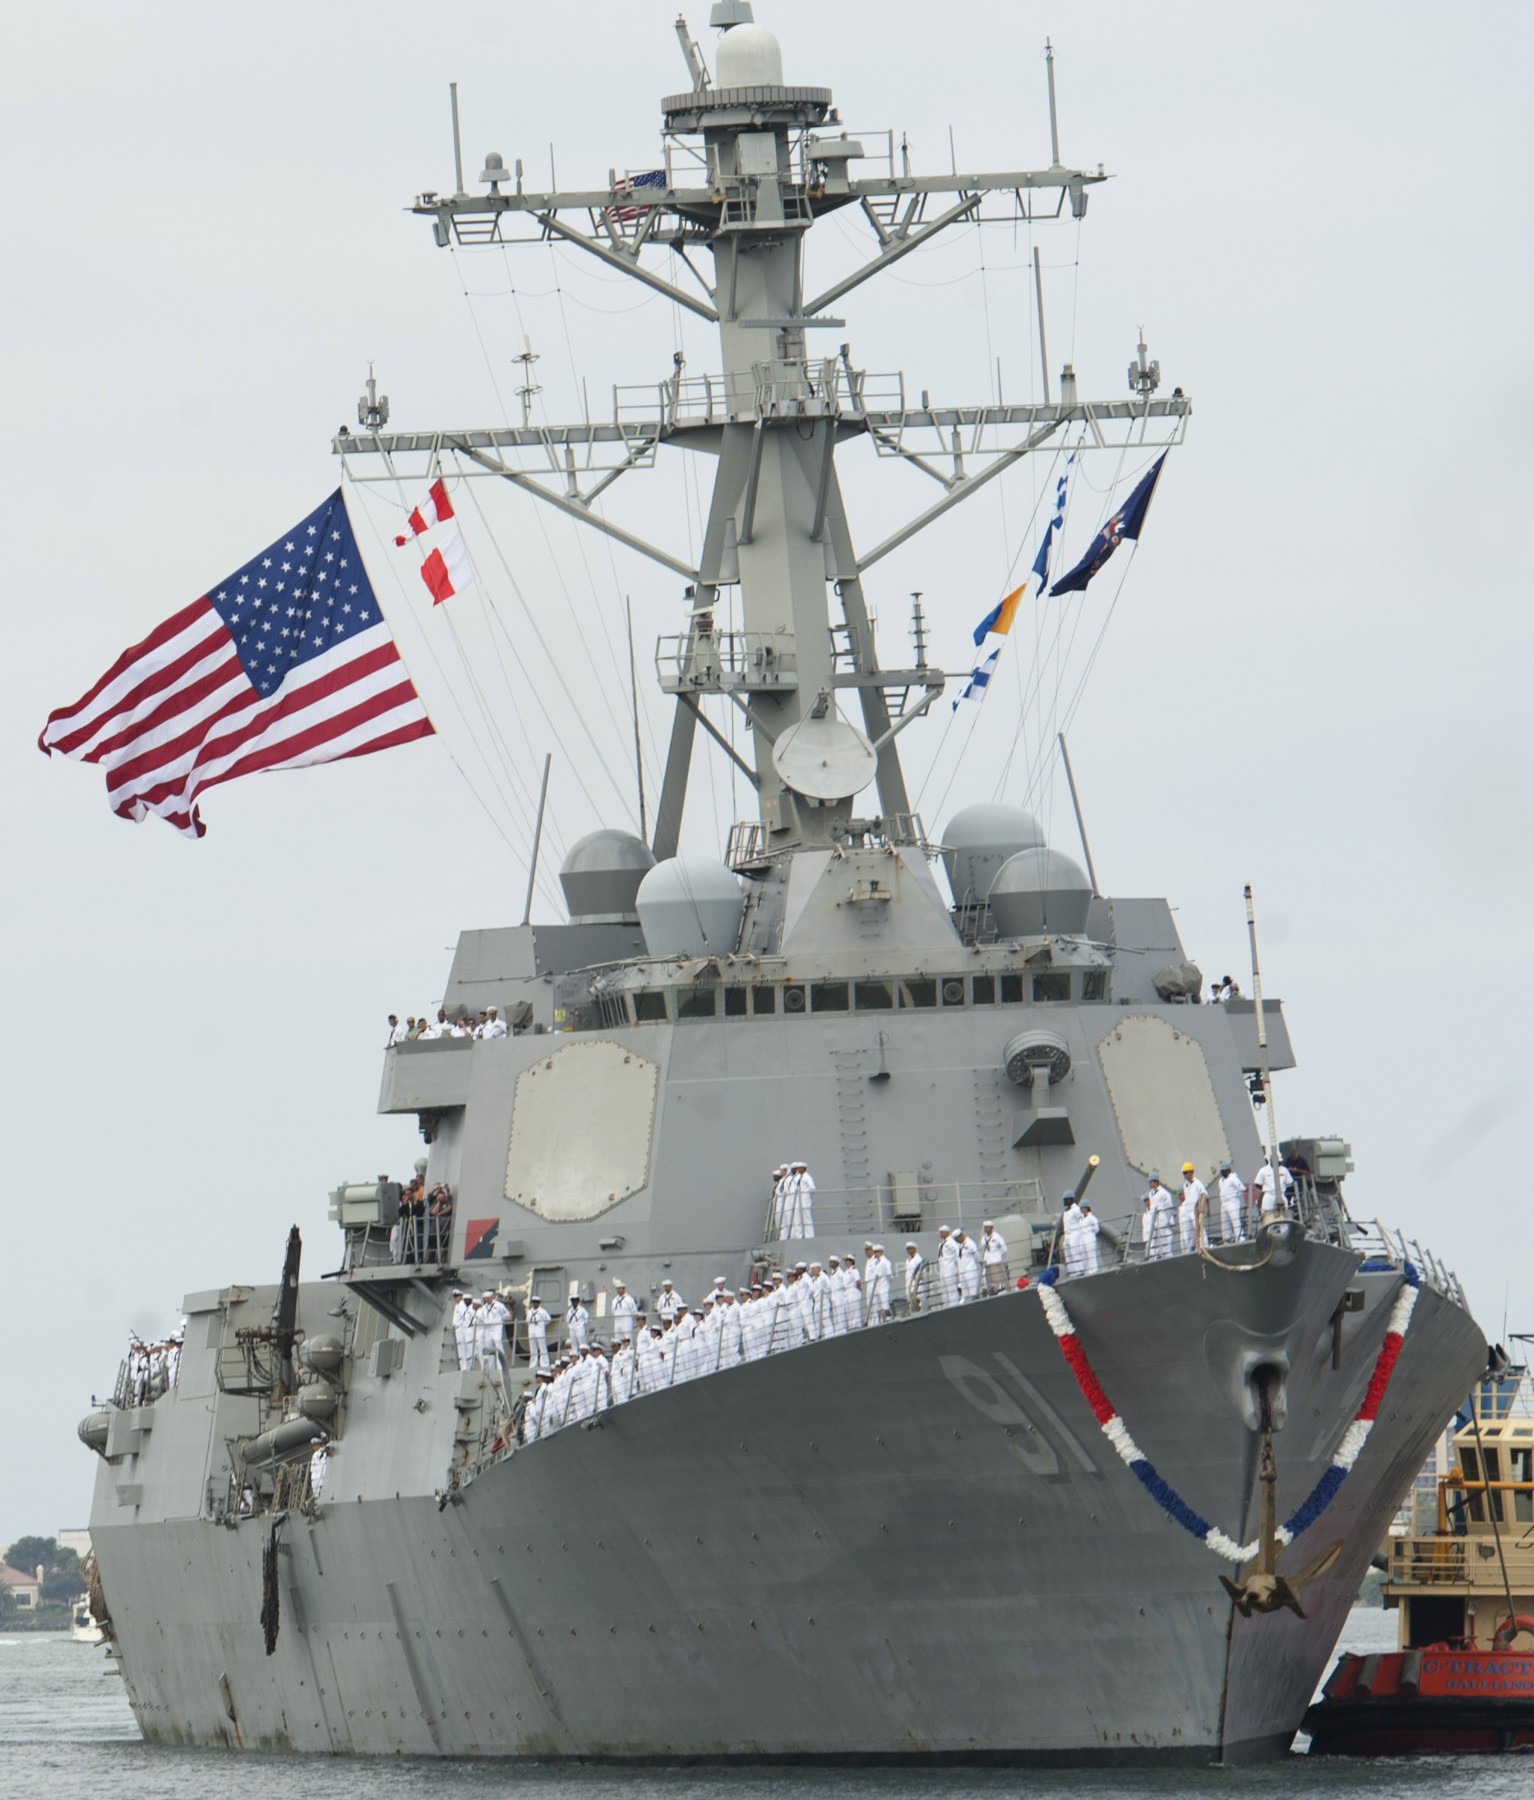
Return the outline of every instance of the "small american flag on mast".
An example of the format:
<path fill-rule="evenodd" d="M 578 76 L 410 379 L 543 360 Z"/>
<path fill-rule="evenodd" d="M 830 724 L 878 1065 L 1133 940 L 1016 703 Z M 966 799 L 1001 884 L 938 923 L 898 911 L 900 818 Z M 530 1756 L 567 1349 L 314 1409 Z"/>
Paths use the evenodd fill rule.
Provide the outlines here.
<path fill-rule="evenodd" d="M 196 801 L 202 790 L 245 774 L 320 763 L 369 753 L 432 734 L 434 729 L 407 674 L 362 563 L 340 488 L 288 533 L 122 654 L 80 700 L 51 714 L 38 741 L 42 750 L 105 766 L 109 805 L 119 816 L 138 821 L 155 814 L 189 837 L 205 835 Z"/>
<path fill-rule="evenodd" d="M 614 193 L 619 196 L 630 195 L 641 189 L 658 189 L 663 191 L 667 186 L 667 176 L 665 170 L 654 170 L 619 179 L 614 185 Z M 610 217 L 618 222 L 628 223 L 638 219 L 648 208 L 619 203 L 608 209 Z"/>

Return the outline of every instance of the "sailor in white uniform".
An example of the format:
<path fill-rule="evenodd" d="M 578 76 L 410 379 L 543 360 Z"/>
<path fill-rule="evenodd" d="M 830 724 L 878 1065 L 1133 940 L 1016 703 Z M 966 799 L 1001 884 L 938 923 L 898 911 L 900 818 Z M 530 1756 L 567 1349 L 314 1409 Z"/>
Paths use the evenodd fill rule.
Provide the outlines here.
<path fill-rule="evenodd" d="M 397 1016 L 390 1014 L 388 1018 L 389 1031 L 386 1040 L 386 1048 L 391 1048 L 406 1040 L 406 1028 L 400 1025 Z"/>
<path fill-rule="evenodd" d="M 589 1340 L 589 1313 L 577 1294 L 573 1294 L 570 1299 L 565 1322 L 570 1349 L 582 1354 L 585 1350 Z"/>
<path fill-rule="evenodd" d="M 809 1336 L 816 1339 L 835 1335 L 836 1326 L 832 1316 L 836 1291 L 831 1279 L 819 1262 L 810 1262 L 807 1274 L 803 1279 L 808 1291 L 807 1307 Z"/>
<path fill-rule="evenodd" d="M 635 1319 L 638 1312 L 638 1302 L 628 1293 L 624 1280 L 614 1279 L 614 1298 L 612 1306 L 613 1332 L 616 1345 L 630 1343 L 633 1336 Z"/>
<path fill-rule="evenodd" d="M 991 1293 L 1002 1291 L 1006 1285 L 1008 1250 L 1007 1242 L 989 1219 L 983 1222 L 983 1229 L 980 1247 L 986 1290 Z"/>
<path fill-rule="evenodd" d="M 538 1294 L 532 1294 L 530 1299 L 527 1317 L 530 1357 L 534 1370 L 548 1370 L 550 1366 L 547 1332 L 551 1319 Z"/>
<path fill-rule="evenodd" d="M 481 1369 L 498 1371 L 503 1367 L 505 1350 L 504 1328 L 510 1317 L 509 1311 L 493 1290 L 485 1290 L 478 1309 L 477 1330 L 478 1359 Z"/>
<path fill-rule="evenodd" d="M 491 1006 L 488 1010 L 488 1017 L 479 1035 L 486 1039 L 496 1039 L 505 1037 L 507 1033 L 507 1027 L 505 1022 L 499 1018 L 497 1009 Z"/>
<path fill-rule="evenodd" d="M 1098 1236 L 1100 1231 L 1100 1222 L 1089 1204 L 1081 1203 L 1080 1208 L 1082 1219 L 1080 1230 L 1081 1244 L 1081 1273 L 1086 1274 L 1096 1274 L 1099 1268 Z"/>
<path fill-rule="evenodd" d="M 1192 1162 L 1185 1162 L 1182 1168 L 1184 1182 L 1181 1199 L 1177 1211 L 1181 1249 L 1185 1254 L 1193 1251 L 1203 1240 L 1205 1233 L 1205 1221 L 1207 1190 L 1198 1178 Z"/>
<path fill-rule="evenodd" d="M 1159 1174 L 1153 1171 L 1150 1176 L 1148 1189 L 1143 1199 L 1143 1228 L 1148 1259 L 1161 1259 L 1172 1254 L 1175 1210 L 1171 1192 L 1161 1181 Z"/>
<path fill-rule="evenodd" d="M 978 1297 L 981 1284 L 981 1266 L 979 1252 L 974 1242 L 961 1227 L 954 1230 L 953 1239 L 957 1247 L 959 1281 L 961 1298 L 967 1301 Z"/>
<path fill-rule="evenodd" d="M 1229 1159 L 1221 1162 L 1219 1185 L 1223 1241 L 1227 1243 L 1241 1242 L 1244 1236 L 1243 1212 L 1247 1191 L 1246 1185 L 1234 1170 Z"/>
<path fill-rule="evenodd" d="M 905 1292 L 909 1311 L 913 1313 L 921 1311 L 921 1274 L 926 1264 L 915 1241 L 907 1241 L 905 1246 L 906 1258 L 904 1269 Z"/>
<path fill-rule="evenodd" d="M 464 1370 L 473 1366 L 474 1344 L 473 1301 L 461 1290 L 453 1290 L 452 1326 L 455 1340 L 458 1369 Z"/>
<path fill-rule="evenodd" d="M 664 1278 L 661 1284 L 661 1290 L 656 1303 L 657 1313 L 664 1326 L 673 1322 L 677 1311 L 683 1303 L 680 1296 L 675 1290 L 671 1278 Z"/>
<path fill-rule="evenodd" d="M 1266 1158 L 1254 1177 L 1252 1186 L 1257 1195 L 1261 1218 L 1266 1219 L 1280 1211 L 1280 1193 L 1285 1208 L 1293 1202 L 1294 1178 L 1288 1169 L 1279 1162 L 1276 1175 L 1273 1160 Z"/>
<path fill-rule="evenodd" d="M 892 1299 L 893 1269 L 882 1244 L 874 1244 L 864 1272 L 869 1320 L 871 1324 L 888 1322 L 893 1316 Z"/>
<path fill-rule="evenodd" d="M 940 1305 L 945 1307 L 956 1303 L 960 1296 L 959 1265 L 959 1248 L 953 1240 L 949 1226 L 939 1226 L 938 1269 L 938 1300 Z"/>
<path fill-rule="evenodd" d="M 1084 1273 L 1083 1215 L 1074 1191 L 1068 1189 L 1063 1198 L 1066 1202 L 1062 1218 L 1061 1245 L 1064 1274 L 1070 1279 Z"/>
<path fill-rule="evenodd" d="M 785 1237 L 791 1239 L 813 1238 L 815 1234 L 813 1218 L 813 1201 L 816 1185 L 805 1161 L 799 1158 L 793 1162 L 785 1188 L 786 1220 Z"/>
<path fill-rule="evenodd" d="M 787 1209 L 786 1204 L 786 1185 L 789 1175 L 787 1164 L 780 1164 L 772 1172 L 773 1186 L 769 1237 L 773 1241 L 781 1241 L 786 1234 Z"/>

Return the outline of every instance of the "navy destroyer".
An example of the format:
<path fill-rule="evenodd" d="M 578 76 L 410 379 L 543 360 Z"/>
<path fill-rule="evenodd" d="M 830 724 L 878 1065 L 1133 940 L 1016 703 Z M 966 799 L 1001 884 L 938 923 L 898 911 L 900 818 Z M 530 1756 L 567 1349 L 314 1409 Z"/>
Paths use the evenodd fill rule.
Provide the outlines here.
<path fill-rule="evenodd" d="M 881 558 L 1027 457 L 1111 452 L 1146 471 L 1185 431 L 1192 405 L 1139 349 L 1122 398 L 1084 400 L 1068 367 L 1041 401 L 942 407 L 858 368 L 830 308 L 956 223 L 1082 216 L 1102 169 L 1043 169 L 921 175 L 896 141 L 849 134 L 826 88 L 787 82 L 778 43 L 739 0 L 720 0 L 711 61 L 679 20 L 688 84 L 663 100 L 664 160 L 580 190 L 535 192 L 502 156 L 413 204 L 443 247 L 556 239 L 717 325 L 720 368 L 621 392 L 607 419 L 393 432 L 375 389 L 334 446 L 351 481 L 504 481 L 663 565 L 676 579 L 682 614 L 655 661 L 675 716 L 653 833 L 595 832 L 564 859 L 567 922 L 499 924 L 460 937 L 437 1027 L 386 1049 L 380 1109 L 420 1121 L 426 1209 L 388 1180 L 337 1188 L 338 1269 L 306 1275 L 295 1229 L 281 1276 L 190 1292 L 184 1342 L 158 1378 L 130 1373 L 80 1428 L 97 1466 L 94 1603 L 144 1737 L 154 1743 L 455 1756 L 1153 1763 L 1265 1757 L 1287 1747 L 1399 1498 L 1487 1356 L 1455 1278 L 1429 1254 L 1349 1215 L 1341 1139 L 1277 1136 L 1271 1083 L 1295 1058 L 1278 1001 L 1203 997 L 1166 900 L 1109 895 L 1017 805 L 964 805 L 929 830 L 907 795 L 898 742 L 955 684 L 925 659 L 880 665 L 866 584 Z M 695 561 L 609 519 L 596 499 L 675 450 L 712 470 L 712 499 Z M 701 1305 L 719 1276 L 736 1297 L 607 1363 L 557 1419 L 527 1360 L 575 1314 L 606 1344 L 632 1330 L 619 1281 L 651 1317 Z M 836 455 L 853 442 L 933 478 L 932 502 L 876 544 L 854 539 Z M 712 861 L 678 854 L 694 749 L 733 758 L 756 803 Z M 807 280 L 806 239 L 836 213 L 866 232 L 867 260 L 820 292 Z M 463 1345 L 464 1288 L 509 1322 Z M 820 1298 L 832 1249 L 855 1268 L 828 1323 Z M 1266 1186 L 1225 1210 L 1216 1184 L 1229 1164 Z"/>

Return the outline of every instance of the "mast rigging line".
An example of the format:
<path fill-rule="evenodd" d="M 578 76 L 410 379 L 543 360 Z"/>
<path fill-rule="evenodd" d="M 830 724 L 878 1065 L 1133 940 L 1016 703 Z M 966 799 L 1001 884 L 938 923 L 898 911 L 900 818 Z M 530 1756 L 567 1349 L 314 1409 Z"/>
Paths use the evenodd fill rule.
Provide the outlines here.
<path fill-rule="evenodd" d="M 502 803 L 506 804 L 483 746 L 479 743 L 458 696 L 427 633 L 412 611 L 397 568 L 389 557 L 371 510 L 364 505 L 363 511 L 383 563 L 388 569 L 400 602 L 400 614 L 409 617 L 442 681 L 447 697 L 460 716 L 468 739 L 485 764 L 491 783 Z M 523 850 L 508 833 L 505 825 L 485 798 L 448 741 L 443 739 L 443 747 L 453 767 L 513 857 L 521 861 Z"/>
<path fill-rule="evenodd" d="M 514 791 L 520 791 L 524 785 L 517 760 L 511 750 L 459 634 L 456 618 L 450 612 L 443 621 L 456 649 L 468 683 L 478 703 L 487 735 L 496 748 L 508 781 Z M 497 649 L 497 661 L 506 690 L 509 711 L 521 730 L 530 761 L 534 753 L 522 721 L 515 691 Z M 408 511 L 409 505 L 391 455 L 385 455 L 385 465 L 393 479 L 401 510 Z M 481 579 L 476 582 L 481 608 L 493 607 L 493 597 Z M 522 792 L 523 828 L 527 828 L 532 817 L 527 795 Z"/>

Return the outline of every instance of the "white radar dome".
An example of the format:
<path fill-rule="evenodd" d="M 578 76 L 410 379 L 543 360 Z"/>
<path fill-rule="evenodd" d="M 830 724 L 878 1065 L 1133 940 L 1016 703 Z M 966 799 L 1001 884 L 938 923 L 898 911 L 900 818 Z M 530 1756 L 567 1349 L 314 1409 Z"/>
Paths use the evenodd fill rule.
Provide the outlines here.
<path fill-rule="evenodd" d="M 783 72 L 781 48 L 775 34 L 752 22 L 732 26 L 719 41 L 716 54 L 716 86 L 721 89 L 757 86 L 783 86 Z"/>
<path fill-rule="evenodd" d="M 1079 865 L 1061 853 L 1042 845 L 1021 851 L 1007 860 L 996 876 L 989 893 L 990 909 L 1002 937 L 1033 937 L 1049 934 L 1077 934 L 1085 930 L 1092 896 L 1090 880 Z"/>
<path fill-rule="evenodd" d="M 656 863 L 639 884 L 636 908 L 649 955 L 726 956 L 736 948 L 746 897 L 736 876 L 725 866 L 700 860 L 674 858 Z"/>
<path fill-rule="evenodd" d="M 559 875 L 571 921 L 596 922 L 630 922 L 636 917 L 636 897 L 643 877 L 656 863 L 648 846 L 636 836 L 617 829 L 600 829 L 580 839 L 567 853 Z"/>
<path fill-rule="evenodd" d="M 951 819 L 942 836 L 944 862 L 955 904 L 962 905 L 983 903 L 1002 865 L 1016 853 L 1044 845 L 1044 836 L 1036 819 L 1020 807 L 997 803 L 982 803 L 965 807 Z"/>

